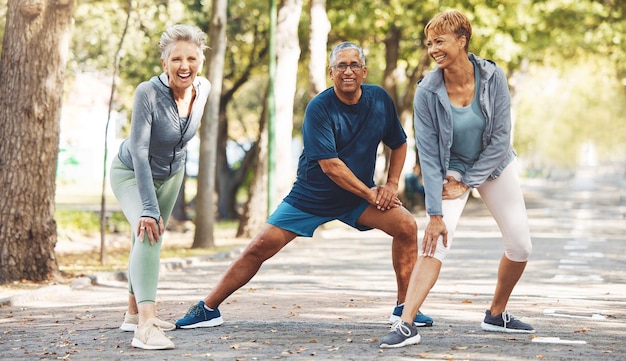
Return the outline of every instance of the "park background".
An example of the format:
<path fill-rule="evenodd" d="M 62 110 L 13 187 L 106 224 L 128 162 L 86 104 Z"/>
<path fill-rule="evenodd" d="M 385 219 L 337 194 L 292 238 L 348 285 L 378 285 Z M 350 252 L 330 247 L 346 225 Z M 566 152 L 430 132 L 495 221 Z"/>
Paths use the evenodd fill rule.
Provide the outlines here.
<path fill-rule="evenodd" d="M 264 220 L 268 209 L 268 194 L 276 193 L 278 199 L 293 182 L 294 164 L 300 149 L 299 132 L 306 103 L 318 92 L 330 85 L 326 70 L 329 49 L 344 39 L 361 44 L 367 53 L 368 83 L 380 84 L 393 96 L 413 149 L 406 162 L 405 172 L 409 173 L 416 158 L 412 132 L 412 99 L 417 81 L 433 67 L 424 47 L 423 27 L 436 12 L 455 8 L 469 15 L 474 32 L 469 51 L 493 60 L 506 71 L 511 89 L 515 147 L 520 157 L 520 172 L 524 178 L 567 179 L 594 166 L 608 176 L 623 177 L 626 159 L 626 61 L 624 1 L 517 0 L 500 2 L 480 0 L 452 1 L 350 1 L 286 0 L 277 4 L 279 27 L 272 32 L 272 1 L 170 1 L 164 0 L 106 1 L 74 1 L 63 92 L 55 181 L 57 210 L 76 207 L 99 213 L 103 186 L 107 207 L 115 209 L 105 173 L 119 143 L 128 133 L 134 86 L 161 72 L 157 45 L 160 34 L 169 25 L 182 22 L 195 24 L 210 34 L 212 17 L 217 6 L 226 6 L 225 52 L 217 122 L 216 164 L 202 164 L 198 151 L 202 139 L 190 145 L 189 177 L 186 183 L 182 219 L 195 220 L 196 170 L 206 166 L 215 166 L 215 214 L 211 222 L 235 222 L 238 235 L 248 235 L 253 229 L 251 217 Z M 266 116 L 272 69 L 272 38 L 278 42 L 276 58 L 291 60 L 276 68 L 277 144 L 277 184 L 273 187 L 267 185 Z M 15 1 L 0 0 L 0 28 L 6 37 L 12 34 L 4 28 L 9 4 Z M 386 149 L 380 147 L 380 174 L 384 174 Z M 208 39 L 211 48 L 220 48 L 219 39 Z M 216 70 L 207 65 L 205 72 Z"/>

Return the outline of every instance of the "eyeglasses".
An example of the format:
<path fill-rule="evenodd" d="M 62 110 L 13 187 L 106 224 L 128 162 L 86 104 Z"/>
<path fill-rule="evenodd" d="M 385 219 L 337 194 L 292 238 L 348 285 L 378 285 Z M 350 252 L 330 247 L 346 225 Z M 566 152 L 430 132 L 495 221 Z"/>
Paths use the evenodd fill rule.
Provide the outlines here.
<path fill-rule="evenodd" d="M 364 66 L 364 65 L 356 63 L 346 64 L 343 63 L 332 66 L 333 70 L 334 69 L 341 72 L 345 72 L 346 71 L 348 67 L 354 72 L 357 72 L 361 70 Z"/>

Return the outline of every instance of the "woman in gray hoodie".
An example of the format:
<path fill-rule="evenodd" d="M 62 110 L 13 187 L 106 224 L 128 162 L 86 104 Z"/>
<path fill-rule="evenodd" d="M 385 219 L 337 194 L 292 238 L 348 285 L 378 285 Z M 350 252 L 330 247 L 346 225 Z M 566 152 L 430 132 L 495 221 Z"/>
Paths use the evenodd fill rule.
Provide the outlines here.
<path fill-rule="evenodd" d="M 476 188 L 502 232 L 505 249 L 499 265 L 497 283 L 494 297 L 481 325 L 485 331 L 529 333 L 535 332 L 533 327 L 512 316 L 505 310 L 512 291 L 522 275 L 532 248 L 526 209 L 515 165 L 516 154 L 511 146 L 511 115 L 509 90 L 504 72 L 494 62 L 482 59 L 467 50 L 472 32 L 469 19 L 458 11 L 447 11 L 437 15 L 424 27 L 429 54 L 438 66 L 419 83 L 414 100 L 414 116 L 416 139 L 425 190 L 428 222 L 421 245 L 419 258 L 413 270 L 402 317 L 392 328 L 391 332 L 381 339 L 380 347 L 389 348 L 419 343 L 420 335 L 410 321 L 422 304 L 439 276 L 443 260 L 449 250 L 457 224 L 472 188 Z"/>
<path fill-rule="evenodd" d="M 157 319 L 155 302 L 159 273 L 160 249 L 165 226 L 172 211 L 182 183 L 185 169 L 186 147 L 197 131 L 211 87 L 208 79 L 198 76 L 204 61 L 205 35 L 199 28 L 186 25 L 173 25 L 162 34 L 159 45 L 164 73 L 140 84 L 136 89 L 132 115 L 130 136 L 121 143 L 117 157 L 112 162 L 110 180 L 113 191 L 131 227 L 132 233 L 128 270 L 129 288 L 128 308 L 121 329 L 125 331 L 134 331 L 132 346 L 147 349 L 172 349 L 175 345 L 164 335 L 163 330 L 175 329 L 174 324 Z"/>

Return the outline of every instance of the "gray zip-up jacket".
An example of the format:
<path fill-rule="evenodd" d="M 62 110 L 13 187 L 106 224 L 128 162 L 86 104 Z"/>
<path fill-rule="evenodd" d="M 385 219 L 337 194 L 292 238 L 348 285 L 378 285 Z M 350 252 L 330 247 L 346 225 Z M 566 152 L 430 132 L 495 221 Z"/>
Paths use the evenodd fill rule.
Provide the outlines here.
<path fill-rule="evenodd" d="M 196 94 L 191 113 L 184 127 L 179 116 L 178 109 L 168 84 L 168 76 L 164 73 L 139 84 L 135 92 L 130 136 L 122 142 L 119 149 L 118 156 L 122 163 L 134 171 L 143 207 L 142 216 L 153 217 L 158 223 L 160 212 L 154 187 L 154 180 L 163 180 L 183 169 L 185 165 L 187 143 L 195 136 L 201 120 L 211 87 L 208 79 L 197 76 L 193 84 Z"/>
<path fill-rule="evenodd" d="M 426 210 L 429 215 L 442 215 L 442 197 L 443 183 L 450 161 L 450 151 L 453 139 L 452 128 L 452 115 L 451 104 L 445 86 L 442 69 L 436 68 L 420 81 L 414 97 L 414 120 L 416 139 L 426 196 Z M 482 112 L 486 120 L 485 129 L 482 136 L 482 151 L 477 161 L 462 177 L 461 182 L 472 188 L 478 187 L 487 180 L 497 178 L 503 170 L 516 156 L 511 144 L 511 119 L 510 96 L 506 77 L 502 69 L 493 62 L 468 53 L 469 59 L 478 64 L 480 75 L 479 101 Z"/>

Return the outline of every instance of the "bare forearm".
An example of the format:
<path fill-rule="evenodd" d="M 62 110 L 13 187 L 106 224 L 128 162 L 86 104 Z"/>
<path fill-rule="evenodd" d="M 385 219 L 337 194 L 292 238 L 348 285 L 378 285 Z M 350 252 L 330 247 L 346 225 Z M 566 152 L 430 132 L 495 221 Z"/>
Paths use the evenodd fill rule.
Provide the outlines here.
<path fill-rule="evenodd" d="M 369 187 L 356 177 L 352 171 L 346 166 L 344 162 L 337 158 L 320 160 L 319 163 L 324 173 L 335 183 L 342 188 L 360 197 L 371 201 L 372 192 Z"/>
<path fill-rule="evenodd" d="M 386 184 L 393 184 L 397 188 L 406 157 L 407 149 L 407 145 L 405 142 L 403 145 L 393 150 L 392 151 L 390 157 L 390 164 L 387 177 Z"/>

